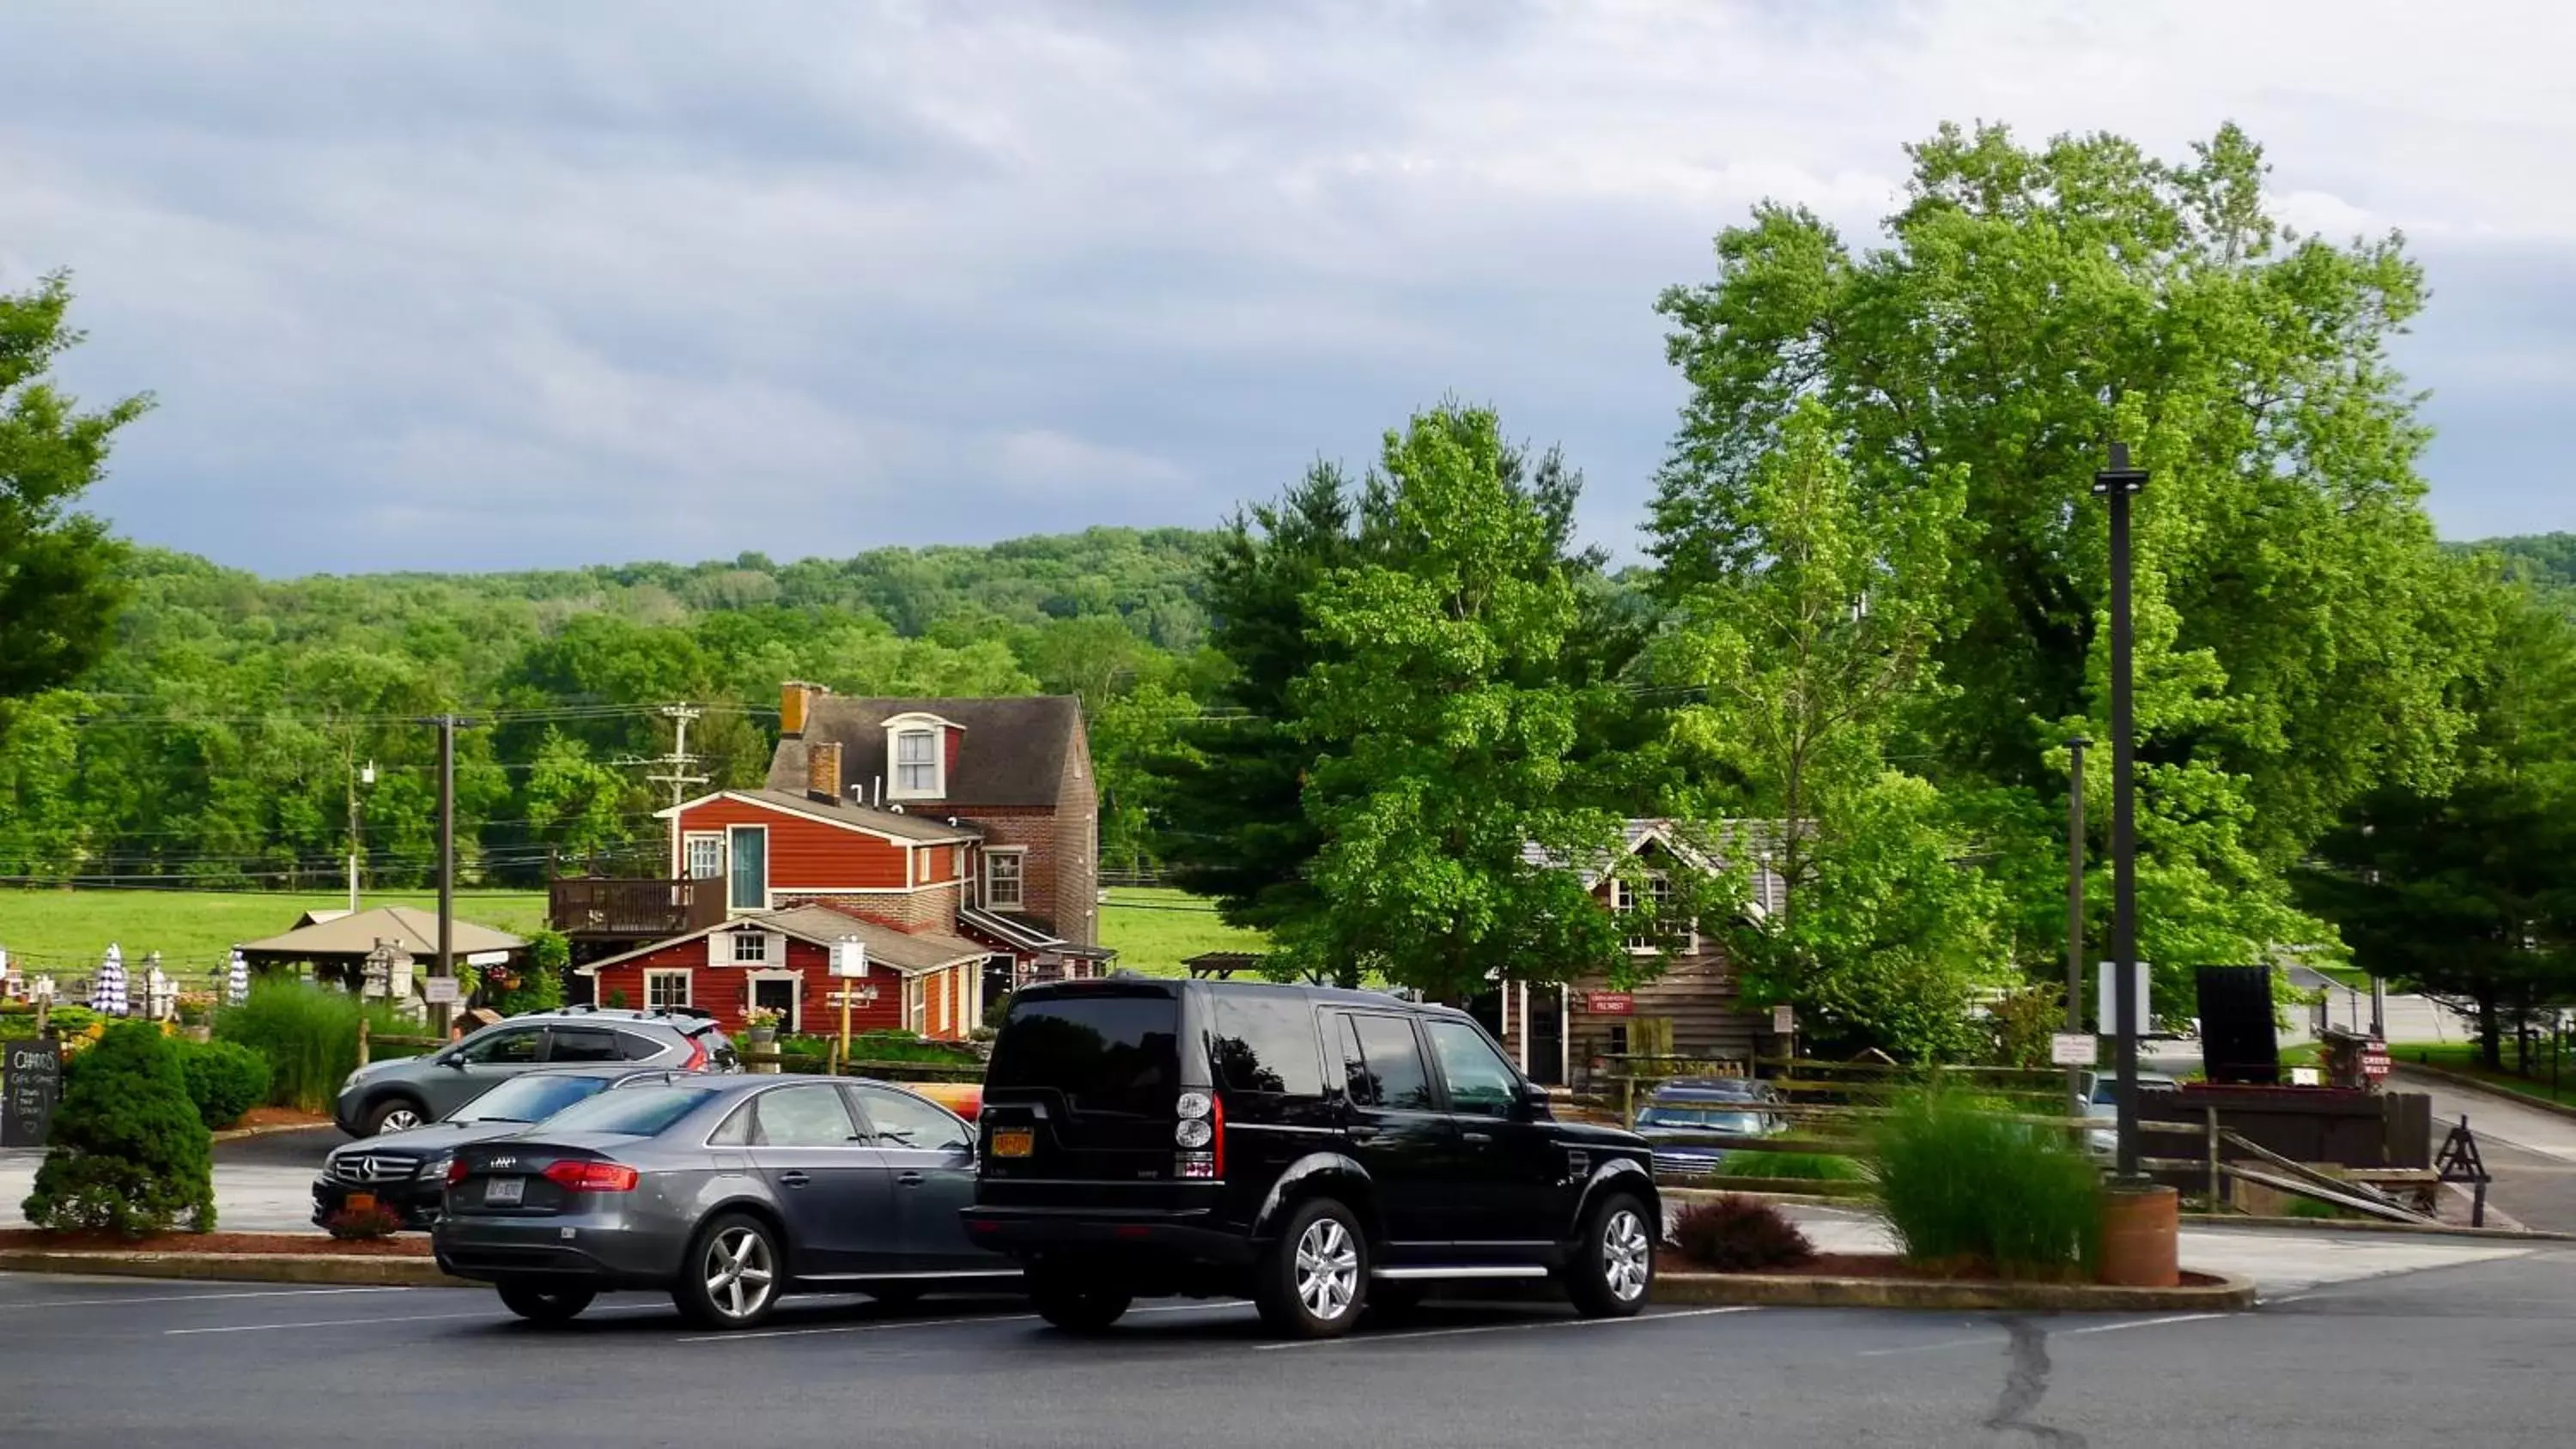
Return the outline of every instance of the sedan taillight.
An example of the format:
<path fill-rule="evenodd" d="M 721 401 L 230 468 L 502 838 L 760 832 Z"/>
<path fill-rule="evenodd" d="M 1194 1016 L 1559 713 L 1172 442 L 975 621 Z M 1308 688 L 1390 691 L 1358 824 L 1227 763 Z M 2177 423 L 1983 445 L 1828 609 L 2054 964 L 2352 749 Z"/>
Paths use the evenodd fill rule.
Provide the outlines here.
<path fill-rule="evenodd" d="M 452 1187 L 464 1181 L 468 1174 L 468 1164 L 460 1157 L 450 1159 L 445 1175 L 445 1184 Z"/>
<path fill-rule="evenodd" d="M 635 1190 L 640 1179 L 637 1170 L 628 1165 L 599 1161 L 559 1160 L 543 1168 L 542 1177 L 568 1191 L 583 1192 L 622 1192 Z"/>

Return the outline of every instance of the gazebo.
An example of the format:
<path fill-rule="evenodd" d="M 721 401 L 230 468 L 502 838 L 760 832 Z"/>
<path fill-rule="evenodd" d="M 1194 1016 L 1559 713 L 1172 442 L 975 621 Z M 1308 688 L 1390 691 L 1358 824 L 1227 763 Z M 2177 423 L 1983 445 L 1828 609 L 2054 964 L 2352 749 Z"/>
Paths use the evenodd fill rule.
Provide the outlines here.
<path fill-rule="evenodd" d="M 312 962 L 318 970 L 353 984 L 363 981 L 369 959 L 381 945 L 421 963 L 434 958 L 437 945 L 437 919 L 433 912 L 405 906 L 386 906 L 303 924 L 282 934 L 235 948 L 254 971 L 297 962 Z M 461 963 L 470 956 L 522 952 L 528 944 L 523 939 L 487 926 L 458 919 L 451 921 L 450 947 L 454 958 Z"/>

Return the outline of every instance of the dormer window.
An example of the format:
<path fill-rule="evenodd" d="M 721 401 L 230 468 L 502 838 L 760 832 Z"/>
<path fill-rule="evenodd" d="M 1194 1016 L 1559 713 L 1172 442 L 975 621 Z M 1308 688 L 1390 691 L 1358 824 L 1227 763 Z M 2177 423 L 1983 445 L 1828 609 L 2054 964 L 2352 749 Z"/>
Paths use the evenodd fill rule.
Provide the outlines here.
<path fill-rule="evenodd" d="M 885 723 L 889 769 L 887 798 L 891 800 L 934 800 L 946 797 L 950 788 L 946 776 L 953 745 L 951 734 L 959 728 L 945 719 L 925 713 L 912 713 L 891 718 Z"/>
<path fill-rule="evenodd" d="M 938 794 L 938 742 L 936 732 L 928 728 L 900 731 L 896 737 L 896 791 L 906 796 L 934 796 Z"/>

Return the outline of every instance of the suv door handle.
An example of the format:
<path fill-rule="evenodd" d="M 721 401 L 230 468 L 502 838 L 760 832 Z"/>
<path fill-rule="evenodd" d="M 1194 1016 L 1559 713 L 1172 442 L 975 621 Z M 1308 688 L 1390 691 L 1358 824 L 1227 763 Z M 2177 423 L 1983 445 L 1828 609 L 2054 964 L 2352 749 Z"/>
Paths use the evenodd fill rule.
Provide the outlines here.
<path fill-rule="evenodd" d="M 779 1181 L 784 1187 L 799 1188 L 809 1185 L 810 1177 L 802 1171 L 788 1171 L 780 1174 Z"/>
<path fill-rule="evenodd" d="M 908 1171 L 899 1175 L 896 1179 L 898 1185 L 906 1187 L 917 1187 L 923 1185 L 925 1178 L 922 1173 L 915 1171 Z"/>
<path fill-rule="evenodd" d="M 1462 1140 L 1469 1144 L 1490 1144 L 1495 1140 L 1492 1133 L 1477 1131 L 1469 1131 L 1462 1134 Z"/>

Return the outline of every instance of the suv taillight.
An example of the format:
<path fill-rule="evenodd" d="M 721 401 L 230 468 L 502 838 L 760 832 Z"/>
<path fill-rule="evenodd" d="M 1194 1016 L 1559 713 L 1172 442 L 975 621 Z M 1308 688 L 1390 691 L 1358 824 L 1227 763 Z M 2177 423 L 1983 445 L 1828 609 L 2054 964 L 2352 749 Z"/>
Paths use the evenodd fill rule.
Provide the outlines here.
<path fill-rule="evenodd" d="M 638 1170 L 626 1165 L 601 1161 L 559 1160 L 543 1168 L 542 1177 L 568 1191 L 622 1192 L 635 1190 L 639 1180 Z"/>
<path fill-rule="evenodd" d="M 693 1034 L 685 1037 L 690 1049 L 690 1055 L 679 1070 L 694 1072 L 704 1070 L 709 1062 L 709 1054 L 702 1040 Z"/>
<path fill-rule="evenodd" d="M 1194 1180 L 1215 1180 L 1223 1178 L 1225 1162 L 1225 1129 L 1221 1100 L 1212 1093 L 1184 1092 L 1178 1101 L 1178 1119 L 1175 1125 L 1175 1178 Z"/>

